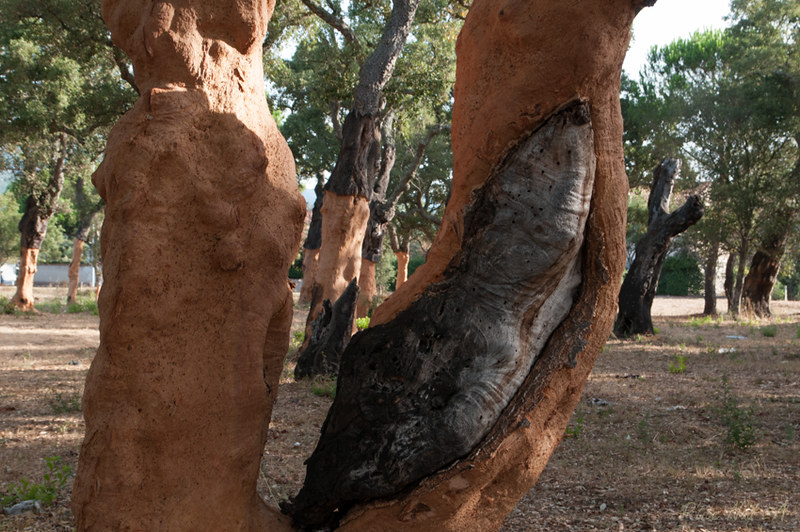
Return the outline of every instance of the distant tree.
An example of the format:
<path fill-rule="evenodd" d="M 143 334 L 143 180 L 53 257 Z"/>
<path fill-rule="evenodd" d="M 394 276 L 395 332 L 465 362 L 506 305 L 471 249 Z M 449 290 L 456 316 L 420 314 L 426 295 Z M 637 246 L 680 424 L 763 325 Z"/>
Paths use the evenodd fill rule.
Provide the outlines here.
<path fill-rule="evenodd" d="M 63 186 L 71 165 L 93 135 L 103 134 L 132 101 L 135 83 L 120 51 L 111 45 L 99 14 L 98 5 L 63 2 L 52 0 L 8 0 L 0 4 L 0 18 L 4 19 L 0 33 L 0 73 L 4 81 L 0 86 L 0 115 L 5 119 L 0 133 L 0 150 L 16 181 L 16 191 L 24 201 L 24 213 L 19 224 L 21 261 L 16 293 L 11 303 L 25 311 L 33 308 L 32 286 L 39 252 L 51 217 L 56 213 Z M 120 83 L 120 75 L 129 82 Z"/>

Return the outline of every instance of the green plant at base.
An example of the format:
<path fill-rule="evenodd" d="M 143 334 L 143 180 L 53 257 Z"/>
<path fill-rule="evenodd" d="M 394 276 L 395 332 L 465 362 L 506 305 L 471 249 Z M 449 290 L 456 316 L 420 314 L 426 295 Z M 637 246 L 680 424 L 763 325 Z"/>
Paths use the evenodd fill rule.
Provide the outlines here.
<path fill-rule="evenodd" d="M 94 315 L 98 315 L 98 310 L 97 303 L 94 298 L 79 298 L 75 301 L 68 304 L 66 312 L 70 314 L 86 312 L 89 312 Z"/>
<path fill-rule="evenodd" d="M 327 397 L 334 399 L 336 395 L 337 380 L 335 377 L 325 376 L 318 376 L 309 382 L 309 387 L 311 392 L 315 395 L 321 397 Z"/>
<path fill-rule="evenodd" d="M 565 437 L 578 437 L 583 429 L 583 413 L 576 413 L 575 422 L 574 426 L 568 426 L 565 430 Z"/>
<path fill-rule="evenodd" d="M 49 313 L 54 314 L 59 314 L 63 312 L 64 308 L 64 303 L 59 300 L 53 300 L 49 301 L 45 301 L 34 304 L 35 309 L 41 312 Z"/>
<path fill-rule="evenodd" d="M 82 410 L 81 401 L 81 395 L 77 393 L 70 395 L 65 395 L 55 392 L 50 401 L 51 410 L 56 414 L 80 412 Z"/>
<path fill-rule="evenodd" d="M 642 419 L 638 422 L 637 427 L 637 435 L 639 439 L 643 441 L 647 441 L 651 439 L 650 434 L 650 421 L 651 415 L 650 411 L 647 411 Z"/>
<path fill-rule="evenodd" d="M 762 327 L 760 329 L 761 334 L 765 337 L 774 338 L 777 334 L 777 325 L 770 325 Z"/>
<path fill-rule="evenodd" d="M 368 328 L 370 323 L 370 319 L 367 315 L 367 317 L 359 318 L 356 319 L 356 323 L 358 330 L 364 330 Z"/>
<path fill-rule="evenodd" d="M 676 355 L 670 362 L 669 369 L 670 373 L 677 374 L 684 373 L 686 368 L 685 361 L 685 357 L 681 355 Z"/>
<path fill-rule="evenodd" d="M 722 423 L 727 429 L 725 444 L 742 449 L 753 446 L 756 441 L 757 432 L 754 407 L 744 408 L 739 406 L 739 399 L 731 390 L 727 376 L 723 374 L 721 391 L 718 397 L 719 405 L 716 409 Z"/>
<path fill-rule="evenodd" d="M 26 500 L 36 500 L 45 505 L 51 505 L 58 497 L 60 492 L 64 487 L 68 479 L 72 474 L 71 466 L 59 464 L 61 458 L 57 456 L 46 457 L 47 471 L 44 475 L 42 484 L 32 483 L 23 477 L 18 484 L 10 483 L 7 491 L 2 497 L 2 505 L 7 507 Z"/>

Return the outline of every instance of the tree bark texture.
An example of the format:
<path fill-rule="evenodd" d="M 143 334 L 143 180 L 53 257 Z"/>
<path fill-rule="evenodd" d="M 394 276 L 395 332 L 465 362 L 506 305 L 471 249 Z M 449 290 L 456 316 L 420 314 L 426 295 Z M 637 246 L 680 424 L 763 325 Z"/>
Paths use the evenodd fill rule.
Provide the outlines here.
<path fill-rule="evenodd" d="M 358 280 L 359 284 L 359 297 L 355 315 L 359 318 L 367 317 L 372 309 L 377 292 L 376 271 L 377 264 L 369 259 L 362 258 L 360 275 Z"/>
<path fill-rule="evenodd" d="M 316 276 L 312 290 L 311 306 L 306 324 L 306 336 L 305 349 L 311 332 L 311 325 L 321 309 L 322 301 L 327 300 L 336 301 L 344 291 L 351 280 L 358 277 L 361 267 L 361 247 L 369 216 L 369 203 L 363 196 L 339 195 L 329 190 L 325 194 L 322 210 L 322 237 L 323 245 L 320 249 Z"/>
<path fill-rule="evenodd" d="M 651 310 L 663 264 L 673 238 L 699 221 L 705 211 L 700 197 L 695 195 L 689 197 L 684 205 L 673 213 L 668 212 L 672 190 L 681 165 L 679 159 L 665 159 L 656 167 L 648 201 L 648 225 L 646 233 L 637 244 L 635 258 L 624 280 L 619 296 L 619 312 L 615 322 L 614 331 L 618 337 L 627 337 L 637 334 L 653 334 Z"/>
<path fill-rule="evenodd" d="M 71 260 L 68 271 L 68 289 L 67 302 L 75 302 L 77 298 L 77 294 L 79 283 L 80 268 L 84 241 L 77 237 L 73 241 L 73 247 Z"/>
<path fill-rule="evenodd" d="M 620 69 L 630 35 L 630 23 L 641 4 L 630 2 L 497 2 L 475 0 L 457 45 L 458 62 L 453 119 L 454 184 L 444 223 L 423 271 L 418 270 L 372 318 L 377 324 L 355 336 L 342 357 L 336 400 L 324 425 L 321 441 L 308 463 L 306 483 L 294 502 L 294 518 L 308 527 L 339 523 L 343 530 L 494 530 L 537 478 L 560 439 L 598 352 L 612 328 L 625 254 L 626 179 L 623 164 L 618 96 Z"/>
<path fill-rule="evenodd" d="M 292 315 L 292 299 L 285 274 L 299 247 L 305 208 L 296 185 L 293 157 L 273 121 L 265 100 L 261 48 L 274 0 L 243 2 L 179 0 L 160 2 L 104 0 L 101 7 L 113 39 L 132 59 L 141 98 L 111 131 L 105 157 L 92 179 L 108 207 L 101 237 L 105 284 L 100 296 L 100 346 L 88 374 L 83 401 L 86 430 L 71 502 L 78 530 L 270 530 L 287 526 L 284 517 L 267 507 L 256 492 L 260 458 L 288 344 Z"/>
<path fill-rule="evenodd" d="M 325 187 L 326 192 L 322 212 L 322 244 L 319 254 L 318 279 L 314 281 L 321 286 L 323 299 L 337 300 L 353 276 L 357 276 L 360 270 L 360 263 L 351 276 L 337 277 L 336 272 L 347 272 L 353 263 L 360 262 L 360 245 L 364 235 L 369 212 L 369 202 L 372 197 L 381 157 L 380 143 L 381 139 L 380 125 L 381 99 L 383 89 L 393 74 L 395 65 L 410 31 L 419 0 L 394 0 L 392 10 L 379 43 L 361 66 L 358 83 L 354 91 L 354 103 L 342 126 L 342 143 L 337 162 Z M 345 198 L 354 204 L 363 202 L 367 204 L 366 217 L 358 216 L 349 219 L 345 213 L 361 209 L 349 207 Z M 312 301 L 306 328 L 307 336 L 310 331 L 310 325 L 319 312 L 321 301 Z M 357 234 L 359 248 L 343 244 L 345 240 Z M 346 211 L 333 214 L 334 210 L 341 206 L 348 206 Z"/>
<path fill-rule="evenodd" d="M 716 287 L 717 277 L 717 268 L 719 256 L 719 241 L 715 240 L 712 244 L 704 267 L 704 306 L 703 315 L 717 315 Z"/>
<path fill-rule="evenodd" d="M 761 318 L 767 318 L 771 316 L 770 301 L 772 293 L 780 268 L 781 260 L 784 253 L 791 223 L 785 223 L 784 230 L 772 235 L 753 256 L 748 274 L 744 279 L 742 297 L 742 311 L 746 314 Z M 787 216 L 786 220 L 791 220 L 792 216 Z"/>
<path fill-rule="evenodd" d="M 395 252 L 397 263 L 397 273 L 395 289 L 398 289 L 406 282 L 408 273 L 409 256 L 408 252 L 400 251 Z"/>
<path fill-rule="evenodd" d="M 324 195 L 323 179 L 319 178 L 315 190 L 315 201 L 313 206 L 309 228 L 306 238 L 303 244 L 303 282 L 299 297 L 299 303 L 311 303 L 311 294 L 315 281 L 318 263 L 319 250 L 322 242 L 322 216 L 321 212 Z"/>
<path fill-rule="evenodd" d="M 357 303 L 359 290 L 357 280 L 353 279 L 341 296 L 332 305 L 330 300 L 324 300 L 321 311 L 312 325 L 310 338 L 307 346 L 300 354 L 295 368 L 294 375 L 296 380 L 321 375 L 336 376 L 339 370 L 341 354 L 350 340 L 353 333 L 353 315 Z"/>
<path fill-rule="evenodd" d="M 728 256 L 726 261 L 725 276 L 723 285 L 729 311 L 732 307 L 733 303 L 733 293 L 734 279 L 736 267 L 736 260 L 737 256 L 732 252 Z"/>
<path fill-rule="evenodd" d="M 729 312 L 735 317 L 739 317 L 742 298 L 742 294 L 745 274 L 744 272 L 749 250 L 749 240 L 742 237 L 737 254 L 737 268 L 731 297 L 730 298 Z"/>

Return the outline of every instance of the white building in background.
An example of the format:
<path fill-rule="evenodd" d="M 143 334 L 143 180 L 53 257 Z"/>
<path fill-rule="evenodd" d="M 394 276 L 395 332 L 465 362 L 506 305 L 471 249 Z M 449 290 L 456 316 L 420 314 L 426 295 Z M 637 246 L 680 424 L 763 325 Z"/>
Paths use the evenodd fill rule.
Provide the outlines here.
<path fill-rule="evenodd" d="M 34 277 L 34 286 L 66 285 L 69 281 L 67 264 L 38 264 L 36 273 Z M 18 272 L 18 265 L 14 264 L 5 264 L 0 267 L 0 284 L 7 285 L 15 285 Z M 95 287 L 97 281 L 93 267 L 89 265 L 81 265 L 79 273 L 79 285 Z"/>

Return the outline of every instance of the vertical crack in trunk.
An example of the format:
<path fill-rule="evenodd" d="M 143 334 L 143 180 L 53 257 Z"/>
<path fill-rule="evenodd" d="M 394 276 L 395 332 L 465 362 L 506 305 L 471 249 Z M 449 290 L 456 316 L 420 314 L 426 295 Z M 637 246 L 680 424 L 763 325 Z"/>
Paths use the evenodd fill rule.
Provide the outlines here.
<path fill-rule="evenodd" d="M 571 310 L 580 281 L 580 252 L 594 182 L 595 162 L 593 134 L 587 103 L 574 100 L 514 147 L 475 196 L 465 216 L 464 247 L 451 263 L 443 281 L 430 286 L 421 297 L 390 322 L 356 335 L 342 357 L 337 397 L 325 423 L 320 443 L 308 461 L 307 481 L 290 509 L 298 523 L 306 527 L 334 524 L 354 502 L 390 496 L 469 453 L 491 429 L 528 374 L 549 337 Z"/>

